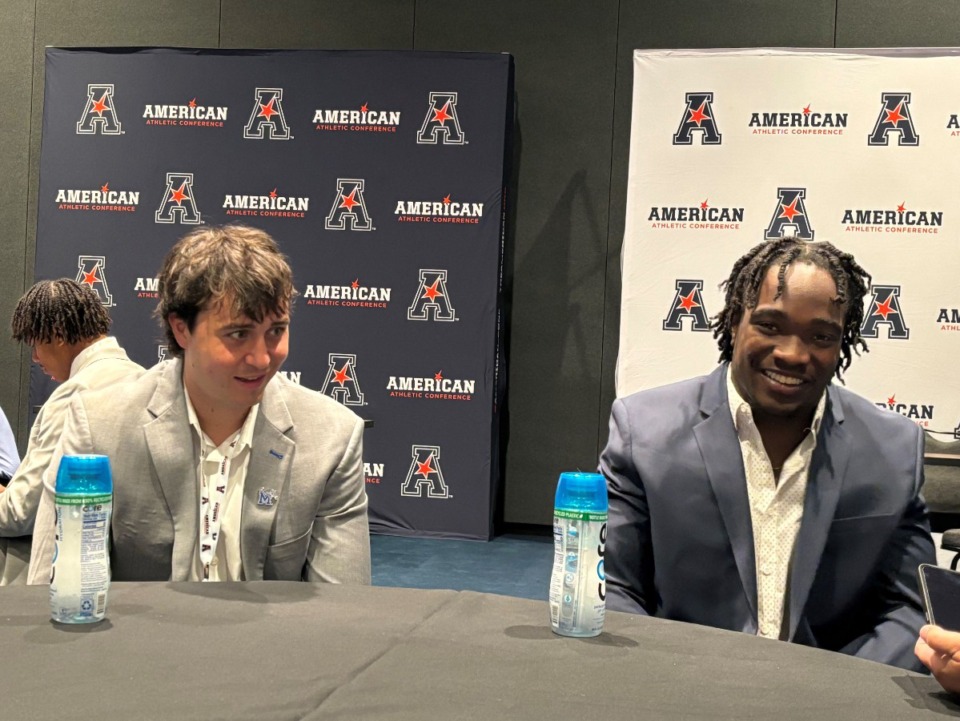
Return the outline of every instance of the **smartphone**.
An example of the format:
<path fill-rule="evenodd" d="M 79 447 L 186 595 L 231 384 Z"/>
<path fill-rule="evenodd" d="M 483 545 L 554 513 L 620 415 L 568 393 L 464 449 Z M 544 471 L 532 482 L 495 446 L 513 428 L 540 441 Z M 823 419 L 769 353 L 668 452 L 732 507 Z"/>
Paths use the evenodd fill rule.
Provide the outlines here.
<path fill-rule="evenodd" d="M 927 619 L 929 623 L 938 625 L 946 629 L 954 631 L 960 631 L 960 572 L 947 569 L 930 564 L 921 564 L 918 568 L 918 576 Z"/>

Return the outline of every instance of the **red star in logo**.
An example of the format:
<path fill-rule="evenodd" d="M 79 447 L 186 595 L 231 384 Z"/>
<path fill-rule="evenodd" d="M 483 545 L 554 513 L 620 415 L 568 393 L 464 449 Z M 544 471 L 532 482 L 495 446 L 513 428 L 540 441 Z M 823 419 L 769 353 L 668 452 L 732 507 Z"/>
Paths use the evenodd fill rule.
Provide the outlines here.
<path fill-rule="evenodd" d="M 359 286 L 358 278 L 351 283 L 351 287 L 355 289 L 357 289 Z"/>
<path fill-rule="evenodd" d="M 887 404 L 892 407 L 895 403 L 895 393 L 894 395 L 890 397 L 887 400 Z"/>
<path fill-rule="evenodd" d="M 450 194 L 447 194 L 443 199 L 443 203 L 446 204 L 450 204 L 451 202 L 451 198 Z"/>
<path fill-rule="evenodd" d="M 334 369 L 334 375 L 333 380 L 343 387 L 344 383 L 353 380 L 348 374 L 349 364 L 348 362 L 339 370 Z"/>
<path fill-rule="evenodd" d="M 875 302 L 876 307 L 874 313 L 882 316 L 886 320 L 889 314 L 895 314 L 898 312 L 891 307 L 892 296 L 886 299 L 883 303 Z"/>
<path fill-rule="evenodd" d="M 704 110 L 706 103 L 705 99 L 698 109 L 694 110 L 690 109 L 690 117 L 688 118 L 688 122 L 695 122 L 699 128 L 701 126 L 701 122 L 706 119 L 710 119 L 710 117 L 705 114 Z"/>
<path fill-rule="evenodd" d="M 273 108 L 276 97 L 274 95 L 266 105 L 260 104 L 261 111 L 259 112 L 258 117 L 264 117 L 268 120 L 275 114 L 279 113 Z"/>
<path fill-rule="evenodd" d="M 194 98 L 189 101 L 188 106 L 192 108 L 196 107 L 196 99 Z"/>
<path fill-rule="evenodd" d="M 810 114 L 811 110 L 810 109 L 810 104 L 808 104 L 802 111 L 805 116 Z"/>
<path fill-rule="evenodd" d="M 453 117 L 448 113 L 449 105 L 448 101 L 442 108 L 434 110 L 434 122 L 438 122 L 442 125 L 444 125 L 446 121 Z"/>
<path fill-rule="evenodd" d="M 437 472 L 432 467 L 431 463 L 433 459 L 433 454 L 431 454 L 424 463 L 417 462 L 418 467 L 416 473 L 426 478 L 431 474 Z"/>
<path fill-rule="evenodd" d="M 901 214 L 905 212 L 905 202 L 904 202 L 897 206 L 897 212 L 901 213 Z"/>
<path fill-rule="evenodd" d="M 901 101 L 895 110 L 891 111 L 887 110 L 885 111 L 887 115 L 885 122 L 896 125 L 902 120 L 906 119 L 906 116 L 900 113 L 903 106 L 903 101 Z"/>
<path fill-rule="evenodd" d="M 360 108 L 362 113 L 364 113 L 368 112 L 368 106 L 366 102 Z"/>
<path fill-rule="evenodd" d="M 437 296 L 441 296 L 444 294 L 439 291 L 437 286 L 439 285 L 440 280 L 439 276 L 431 286 L 427 287 L 422 298 L 428 298 L 431 302 L 435 300 Z"/>
<path fill-rule="evenodd" d="M 277 188 L 275 187 L 269 194 L 270 197 L 272 198 L 276 198 L 277 196 Z"/>
<path fill-rule="evenodd" d="M 92 287 L 94 284 L 100 280 L 97 276 L 97 269 L 95 266 L 92 271 L 88 272 L 84 272 L 83 279 L 82 283 L 88 285 Z"/>
<path fill-rule="evenodd" d="M 186 182 L 185 180 L 179 189 L 171 189 L 170 196 L 170 200 L 175 202 L 180 206 L 182 202 L 186 197 L 185 188 L 186 190 Z"/>
<path fill-rule="evenodd" d="M 106 183 L 100 188 L 101 192 L 106 193 L 109 191 L 109 183 Z"/>
<path fill-rule="evenodd" d="M 440 381 L 443 380 L 442 371 L 442 370 L 436 373 L 434 377 L 436 381 Z"/>
<path fill-rule="evenodd" d="M 96 112 L 98 115 L 102 117 L 102 113 L 107 110 L 106 99 L 108 94 L 105 92 L 101 99 L 94 102 L 92 109 L 92 112 Z"/>
<path fill-rule="evenodd" d="M 795 208 L 800 197 L 798 196 L 788 205 L 781 204 L 782 211 L 779 217 L 788 219 L 791 223 L 795 216 L 804 214 Z"/>
<path fill-rule="evenodd" d="M 705 199 L 700 205 L 700 208 L 705 210 L 709 208 L 707 201 L 709 199 Z"/>
<path fill-rule="evenodd" d="M 360 203 L 354 199 L 358 188 L 354 188 L 349 195 L 341 195 L 342 201 L 338 208 L 344 208 L 351 212 L 353 207 Z"/>
<path fill-rule="evenodd" d="M 697 291 L 693 290 L 686 296 L 681 296 L 679 304 L 686 312 L 690 312 L 693 307 L 698 307 L 701 305 L 693 299 L 696 292 Z"/>

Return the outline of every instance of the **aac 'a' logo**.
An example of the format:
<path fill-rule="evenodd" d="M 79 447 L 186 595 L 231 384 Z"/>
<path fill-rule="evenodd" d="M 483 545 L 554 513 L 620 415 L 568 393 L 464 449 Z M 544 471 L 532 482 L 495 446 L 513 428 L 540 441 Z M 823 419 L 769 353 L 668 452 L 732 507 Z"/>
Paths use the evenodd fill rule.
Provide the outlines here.
<path fill-rule="evenodd" d="M 420 281 L 413 300 L 407 311 L 407 320 L 426 321 L 430 320 L 443 321 L 456 321 L 455 310 L 450 301 L 447 289 L 447 270 L 427 269 L 420 269 L 419 274 Z"/>
<path fill-rule="evenodd" d="M 662 324 L 663 330 L 672 331 L 679 331 L 683 330 L 682 319 L 686 317 L 693 319 L 690 327 L 691 331 L 710 331 L 710 325 L 701 293 L 703 285 L 703 280 L 676 280 L 676 291 L 669 314 Z"/>
<path fill-rule="evenodd" d="M 435 144 L 439 142 L 445 145 L 465 145 L 466 141 L 460 123 L 457 111 L 457 92 L 430 92 L 429 97 L 429 106 L 423 124 L 417 135 L 417 144 Z"/>
<path fill-rule="evenodd" d="M 339 178 L 337 182 L 337 191 L 329 213 L 325 220 L 325 228 L 329 230 L 351 230 L 370 231 L 374 229 L 364 198 L 364 189 L 365 181 L 361 179 L 347 179 Z"/>
<path fill-rule="evenodd" d="M 88 84 L 87 98 L 82 115 L 76 126 L 76 134 L 95 134 L 99 131 L 103 135 L 122 135 L 121 123 L 117 119 L 113 100 L 114 94 L 114 84 Z"/>
<path fill-rule="evenodd" d="M 449 489 L 445 482 L 440 465 L 440 446 L 412 445 L 412 461 L 404 482 L 401 488 L 401 495 L 408 497 L 423 497 L 425 489 L 428 498 L 450 498 Z"/>
<path fill-rule="evenodd" d="M 764 235 L 765 240 L 775 240 L 784 237 L 795 237 L 802 240 L 809 241 L 814 241 L 814 231 L 811 227 L 804 202 L 805 194 L 805 188 L 778 188 L 779 201 Z"/>
<path fill-rule="evenodd" d="M 78 273 L 75 282 L 87 285 L 96 292 L 102 305 L 109 307 L 114 305 L 112 295 L 109 290 L 105 273 L 105 256 L 78 256 Z"/>
<path fill-rule="evenodd" d="M 694 143 L 692 136 L 695 131 L 700 137 L 702 145 L 721 145 L 722 137 L 718 131 L 712 106 L 713 92 L 692 92 L 686 94 L 686 106 L 678 128 L 673 137 L 673 145 L 690 145 Z"/>
<path fill-rule="evenodd" d="M 865 338 L 879 338 L 879 326 L 884 325 L 888 330 L 887 338 L 891 339 L 907 340 L 910 332 L 905 322 L 899 301 L 900 285 L 872 285 L 872 297 L 869 303 L 869 311 L 861 329 L 861 336 Z"/>
<path fill-rule="evenodd" d="M 168 172 L 166 176 L 166 189 L 160 205 L 155 214 L 155 222 L 171 224 L 177 222 L 184 224 L 195 225 L 201 223 L 201 216 L 197 208 L 193 191 L 193 173 Z"/>
<path fill-rule="evenodd" d="M 350 354 L 330 353 L 328 357 L 329 367 L 322 388 L 321 392 L 346 406 L 364 406 L 364 395 L 361 391 L 356 371 L 356 354 Z"/>
<path fill-rule="evenodd" d="M 903 146 L 919 146 L 919 137 L 916 132 L 909 108 L 911 94 L 906 92 L 882 93 L 882 106 L 874 128 L 868 138 L 868 146 L 887 146 L 890 133 L 897 133 L 897 144 Z"/>
<path fill-rule="evenodd" d="M 279 88 L 256 88 L 254 105 L 249 119 L 244 129 L 243 137 L 247 139 L 254 139 L 289 140 L 293 138 L 286 122 L 282 106 L 283 89 Z M 263 135 L 266 129 L 267 136 Z"/>

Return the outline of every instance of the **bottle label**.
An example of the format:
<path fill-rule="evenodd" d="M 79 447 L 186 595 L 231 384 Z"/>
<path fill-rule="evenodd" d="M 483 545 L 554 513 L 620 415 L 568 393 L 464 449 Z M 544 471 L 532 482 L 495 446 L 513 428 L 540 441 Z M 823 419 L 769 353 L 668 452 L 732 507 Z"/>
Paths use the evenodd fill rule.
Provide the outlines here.
<path fill-rule="evenodd" d="M 56 524 L 55 548 L 51 571 L 50 599 L 52 615 L 57 620 L 72 622 L 98 620 L 104 616 L 110 574 L 109 561 L 109 536 L 112 499 L 111 494 L 81 495 L 60 495 L 55 496 Z"/>
<path fill-rule="evenodd" d="M 556 509 L 554 523 L 555 557 L 550 589 L 549 600 L 552 628 L 559 634 L 575 636 L 595 636 L 602 631 L 605 608 L 605 584 L 604 561 L 607 514 Z"/>

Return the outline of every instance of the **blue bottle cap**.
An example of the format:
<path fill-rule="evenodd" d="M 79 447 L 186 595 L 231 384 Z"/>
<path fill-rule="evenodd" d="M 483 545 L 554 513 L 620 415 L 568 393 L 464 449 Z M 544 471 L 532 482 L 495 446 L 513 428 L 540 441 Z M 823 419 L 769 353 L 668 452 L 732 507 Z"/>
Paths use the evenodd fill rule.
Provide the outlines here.
<path fill-rule="evenodd" d="M 565 472 L 560 474 L 555 499 L 555 508 L 578 510 L 607 511 L 608 507 L 607 487 L 605 478 L 600 474 L 595 473 Z"/>
<path fill-rule="evenodd" d="M 56 493 L 91 494 L 112 494 L 113 488 L 109 459 L 107 455 L 64 455 L 61 460 L 58 470 L 56 481 Z"/>

